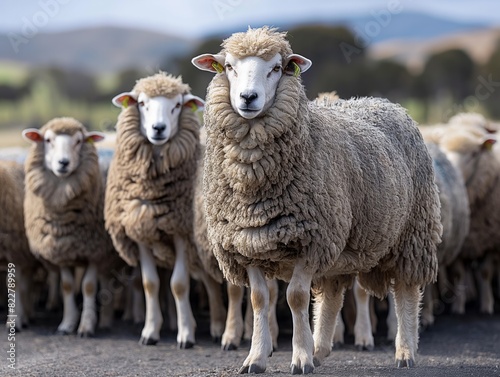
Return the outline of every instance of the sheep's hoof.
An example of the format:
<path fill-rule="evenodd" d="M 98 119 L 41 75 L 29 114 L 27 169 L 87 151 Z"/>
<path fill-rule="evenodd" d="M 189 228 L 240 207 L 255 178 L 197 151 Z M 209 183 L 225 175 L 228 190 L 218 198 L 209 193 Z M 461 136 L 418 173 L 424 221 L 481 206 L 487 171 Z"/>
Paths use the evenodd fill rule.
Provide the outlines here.
<path fill-rule="evenodd" d="M 357 345 L 355 346 L 358 352 L 359 350 L 360 352 L 365 351 L 370 351 L 370 352 L 374 350 L 374 346 L 372 345 Z"/>
<path fill-rule="evenodd" d="M 258 374 L 264 373 L 266 368 L 264 367 L 262 367 L 256 364 L 251 364 L 248 366 L 242 366 L 239 371 L 238 373 L 241 374 L 251 373 Z"/>
<path fill-rule="evenodd" d="M 397 368 L 409 368 L 407 369 L 414 367 L 415 364 L 413 359 L 407 359 L 403 360 L 399 359 L 396 362 Z"/>
<path fill-rule="evenodd" d="M 321 365 L 321 361 L 318 358 L 314 357 L 313 359 L 313 363 L 314 367 L 319 367 Z"/>
<path fill-rule="evenodd" d="M 232 343 L 228 343 L 230 344 L 226 344 L 222 346 L 222 349 L 225 351 L 230 351 L 237 350 L 238 348 L 237 346 Z"/>
<path fill-rule="evenodd" d="M 94 333 L 89 331 L 81 331 L 83 332 L 78 332 L 78 337 L 83 338 L 92 338 L 94 335 Z"/>
<path fill-rule="evenodd" d="M 194 344 L 194 343 L 190 341 L 188 341 L 184 342 L 178 343 L 178 348 L 181 349 L 188 349 L 193 348 Z"/>
<path fill-rule="evenodd" d="M 158 340 L 153 338 L 149 338 L 141 337 L 139 343 L 141 345 L 145 345 L 147 346 L 152 345 L 156 345 L 158 342 Z"/>
<path fill-rule="evenodd" d="M 303 368 L 301 368 L 294 364 L 292 364 L 291 367 L 291 373 L 292 375 L 303 374 L 309 374 L 313 373 L 314 369 L 314 366 L 306 364 Z"/>
<path fill-rule="evenodd" d="M 60 329 L 56 330 L 55 334 L 60 336 L 64 336 L 71 335 L 71 332 L 66 330 L 58 330 Z"/>
<path fill-rule="evenodd" d="M 344 343 L 342 342 L 335 342 L 333 345 L 332 349 L 341 349 L 344 345 Z"/>

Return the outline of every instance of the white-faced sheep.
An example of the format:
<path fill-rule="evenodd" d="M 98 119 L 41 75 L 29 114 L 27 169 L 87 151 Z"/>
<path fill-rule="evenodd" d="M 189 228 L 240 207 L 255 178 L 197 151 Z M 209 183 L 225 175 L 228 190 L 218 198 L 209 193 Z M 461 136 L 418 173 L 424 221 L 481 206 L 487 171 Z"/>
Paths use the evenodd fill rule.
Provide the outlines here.
<path fill-rule="evenodd" d="M 500 262 L 500 151 L 497 146 L 495 137 L 485 131 L 478 133 L 476 128 L 458 126 L 451 129 L 440 139 L 440 146 L 445 152 L 450 161 L 461 171 L 466 186 L 470 208 L 470 228 L 469 233 L 465 240 L 459 257 L 453 267 L 455 271 L 459 274 L 458 285 L 463 287 L 465 276 L 464 261 L 470 261 L 475 260 L 479 262 L 478 274 L 480 297 L 480 311 L 487 313 L 493 313 L 494 307 L 494 300 L 492 288 L 492 280 Z M 459 294 L 452 306 L 452 310 L 457 313 L 465 313 L 465 294 Z"/>
<path fill-rule="evenodd" d="M 220 296 L 220 286 L 202 270 L 196 251 L 193 234 L 193 204 L 194 186 L 200 146 L 199 137 L 200 121 L 193 108 L 203 105 L 203 100 L 189 93 L 191 88 L 180 79 L 161 72 L 138 81 L 131 92 L 121 93 L 112 100 L 114 104 L 122 108 L 117 125 L 116 151 L 110 166 L 107 184 L 105 210 L 106 226 L 121 257 L 132 267 L 140 263 L 146 300 L 146 318 L 140 342 L 146 345 L 158 343 L 163 320 L 158 297 L 159 281 L 156 264 L 173 269 L 170 284 L 176 304 L 178 327 L 177 341 L 180 348 L 191 348 L 195 341 L 195 322 L 189 301 L 190 273 L 204 282 L 210 297 L 211 309 L 211 332 L 213 337 L 220 337 L 224 328 L 225 311 L 218 318 L 212 311 L 219 313 L 223 305 Z"/>
<path fill-rule="evenodd" d="M 320 107 L 307 100 L 299 75 L 312 65 L 308 59 L 293 53 L 284 33 L 265 27 L 234 34 L 223 42 L 221 54 L 203 54 L 191 60 L 198 68 L 216 73 L 208 89 L 204 116 L 207 135 L 204 175 L 204 189 L 208 237 L 225 277 L 234 284 L 250 284 L 254 316 L 254 330 L 250 352 L 240 372 L 264 372 L 272 344 L 267 317 L 269 301 L 266 277 L 288 280 L 287 299 L 293 317 L 292 373 L 310 373 L 330 353 L 336 316 L 342 305 L 344 287 L 350 284 L 358 272 L 360 284 L 378 296 L 384 296 L 391 286 L 395 292 L 399 322 L 395 356 L 399 367 L 413 366 L 418 340 L 418 317 L 421 287 L 435 280 L 437 273 L 436 246 L 440 239 L 439 201 L 431 160 L 414 122 L 401 107 L 384 100 L 368 98 L 347 101 L 337 100 L 331 109 Z M 314 335 L 311 332 L 308 313 L 311 282 L 314 288 Z"/>
<path fill-rule="evenodd" d="M 7 281 L 9 302 L 15 302 L 15 311 L 8 314 L 16 314 L 15 326 L 19 329 L 28 324 L 32 303 L 29 298 L 30 292 L 29 283 L 38 264 L 36 259 L 30 251 L 25 231 L 23 210 L 24 192 L 24 166 L 16 162 L 6 161 L 0 161 L 0 207 L 2 211 L 0 217 L 0 264 L 9 268 Z"/>
<path fill-rule="evenodd" d="M 96 308 L 97 276 L 99 272 L 109 272 L 119 258 L 113 248 L 112 242 L 104 227 L 103 207 L 104 203 L 104 189 L 94 142 L 101 140 L 103 136 L 97 132 L 88 132 L 82 124 L 73 118 L 55 118 L 39 129 L 25 129 L 22 136 L 33 143 L 25 163 L 26 178 L 26 191 L 24 207 L 26 230 L 31 250 L 35 255 L 60 268 L 64 310 L 63 319 L 58 328 L 58 332 L 64 334 L 73 332 L 80 319 L 74 296 L 75 288 L 71 266 L 85 266 L 86 270 L 82 283 L 83 309 L 78 329 L 79 336 L 91 336 L 94 332 L 97 319 Z"/>

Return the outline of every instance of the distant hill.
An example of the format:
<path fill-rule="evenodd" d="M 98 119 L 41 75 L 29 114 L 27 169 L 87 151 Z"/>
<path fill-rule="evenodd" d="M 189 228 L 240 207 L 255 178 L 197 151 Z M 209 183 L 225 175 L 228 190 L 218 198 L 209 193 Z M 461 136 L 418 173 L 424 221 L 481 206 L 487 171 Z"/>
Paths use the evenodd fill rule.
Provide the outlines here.
<path fill-rule="evenodd" d="M 150 31 L 116 27 L 99 27 L 55 33 L 41 33 L 35 36 L 26 44 L 19 45 L 19 53 L 15 52 L 6 34 L 0 34 L 0 61 L 8 61 L 29 66 L 43 66 L 54 65 L 64 68 L 77 69 L 96 74 L 112 73 L 129 68 L 140 68 L 153 72 L 164 59 L 188 55 L 199 41 Z M 320 19 L 298 19 L 280 24 L 269 22 L 269 24 L 288 30 L 298 25 L 316 23 L 327 25 L 345 25 L 369 45 L 370 49 L 392 40 L 400 40 L 402 48 L 410 46 L 409 42 L 420 41 L 425 44 L 434 39 L 449 35 L 483 29 L 490 25 L 453 21 L 425 14 L 408 12 L 392 14 L 389 21 L 385 18 L 378 18 L 375 13 L 343 19 L 326 15 Z M 222 25 L 217 36 L 226 36 L 233 31 L 246 29 L 248 25 L 234 26 L 229 30 Z"/>
<path fill-rule="evenodd" d="M 0 60 L 20 62 L 35 66 L 42 66 L 53 65 L 66 68 L 78 69 L 93 73 L 105 73 L 116 72 L 127 68 L 136 67 L 147 69 L 153 69 L 166 58 L 178 56 L 186 53 L 191 49 L 194 42 L 189 40 L 150 31 L 113 27 L 98 27 L 100 28 L 83 29 L 58 33 L 41 33 L 35 36 L 26 44 L 19 44 L 19 53 L 15 52 L 7 35 L 0 35 Z"/>
<path fill-rule="evenodd" d="M 453 34 L 449 34 L 430 40 L 405 40 L 403 39 L 391 40 L 376 44 L 368 51 L 368 56 L 374 59 L 389 59 L 398 61 L 404 64 L 414 72 L 420 71 L 423 67 L 428 57 L 441 51 L 454 48 L 462 49 L 467 52 L 476 63 L 483 64 L 487 61 L 500 42 L 500 28 L 489 28 L 487 29 L 457 32 Z"/>

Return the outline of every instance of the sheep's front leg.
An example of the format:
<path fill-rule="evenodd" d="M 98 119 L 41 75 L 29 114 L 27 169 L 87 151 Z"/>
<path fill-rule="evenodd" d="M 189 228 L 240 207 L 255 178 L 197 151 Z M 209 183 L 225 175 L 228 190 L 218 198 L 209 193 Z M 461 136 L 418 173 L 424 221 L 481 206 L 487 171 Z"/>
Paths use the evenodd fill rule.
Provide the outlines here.
<path fill-rule="evenodd" d="M 221 285 L 210 276 L 203 272 L 201 278 L 206 289 L 209 301 L 210 319 L 210 332 L 213 339 L 214 343 L 220 343 L 224 329 L 224 325 L 226 318 L 226 311 L 223 300 L 222 294 Z"/>
<path fill-rule="evenodd" d="M 256 267 L 248 266 L 247 269 L 250 285 L 254 322 L 253 323 L 253 333 L 250 351 L 239 372 L 240 374 L 247 373 L 262 373 L 266 370 L 267 359 L 272 353 L 272 342 L 270 329 L 268 320 L 269 302 L 269 291 L 264 274 L 260 268 Z"/>
<path fill-rule="evenodd" d="M 479 289 L 480 295 L 479 294 L 480 302 L 480 312 L 487 314 L 494 314 L 494 298 L 492 286 L 492 282 L 495 273 L 496 263 L 489 253 L 484 259 L 480 265 L 477 275 Z"/>
<path fill-rule="evenodd" d="M 82 282 L 83 304 L 83 308 L 79 327 L 77 332 L 80 337 L 89 337 L 94 335 L 95 326 L 97 321 L 96 306 L 97 276 L 97 269 L 95 265 L 89 264 L 85 272 Z"/>
<path fill-rule="evenodd" d="M 159 287 L 160 283 L 156 264 L 151 250 L 143 245 L 139 245 L 140 259 L 143 286 L 145 295 L 146 312 L 145 319 L 145 324 L 141 334 L 140 342 L 138 343 L 145 345 L 155 345 L 158 341 L 160 337 L 160 331 L 163 320 L 159 300 Z"/>
<path fill-rule="evenodd" d="M 99 316 L 98 328 L 103 330 L 107 330 L 111 329 L 113 323 L 114 311 L 114 294 L 115 290 L 112 283 L 113 279 L 110 275 L 103 273 L 99 274 L 98 278 L 100 285 L 99 297 L 101 306 Z"/>
<path fill-rule="evenodd" d="M 344 343 L 344 339 L 345 325 L 342 317 L 341 310 L 337 315 L 336 324 L 335 324 L 333 340 L 333 347 L 336 348 L 340 348 Z"/>
<path fill-rule="evenodd" d="M 74 331 L 77 325 L 79 317 L 79 312 L 76 305 L 75 300 L 74 291 L 75 291 L 73 274 L 69 268 L 63 267 L 65 268 L 61 268 L 61 288 L 63 299 L 63 319 L 59 326 L 58 325 L 57 333 L 64 335 L 68 335 Z"/>
<path fill-rule="evenodd" d="M 313 362 L 313 353 L 314 343 L 309 320 L 309 315 L 310 293 L 312 278 L 312 273 L 304 269 L 304 261 L 297 261 L 290 281 L 287 290 L 287 301 L 291 310 L 293 323 L 292 350 L 291 374 L 305 374 L 312 373 L 314 369 Z M 333 313 L 333 319 L 330 324 L 331 328 L 328 330 L 331 334 L 328 347 L 331 351 L 331 344 L 333 333 L 333 329 L 337 313 Z"/>
<path fill-rule="evenodd" d="M 314 365 L 319 366 L 331 351 L 336 322 L 339 318 L 344 298 L 345 288 L 339 285 L 335 280 L 323 279 L 319 288 L 319 294 L 316 294 L 314 298 L 314 348 Z"/>
<path fill-rule="evenodd" d="M 48 295 L 45 307 L 46 311 L 53 311 L 57 310 L 59 302 L 59 275 L 58 271 L 54 270 L 49 270 L 47 278 L 48 290 Z"/>
<path fill-rule="evenodd" d="M 242 306 L 244 287 L 235 285 L 227 281 L 228 309 L 225 330 L 222 339 L 221 346 L 223 350 L 236 350 L 240 344 L 243 332 L 243 325 Z"/>
<path fill-rule="evenodd" d="M 397 332 L 395 344 L 396 350 L 395 356 L 398 369 L 404 367 L 410 368 L 414 366 L 415 360 L 415 356 L 418 346 L 418 323 L 419 309 L 421 297 L 420 287 L 415 285 L 408 285 L 403 282 L 398 282 L 394 288 L 394 297 L 397 320 Z"/>
<path fill-rule="evenodd" d="M 355 337 L 355 345 L 357 349 L 361 351 L 364 350 L 372 351 L 374 348 L 374 341 L 372 327 L 370 317 L 370 296 L 359 284 L 358 280 L 356 278 L 353 289 L 356 305 L 356 320 L 354 329 Z"/>
<path fill-rule="evenodd" d="M 387 295 L 388 307 L 388 313 L 386 321 L 387 326 L 388 330 L 387 335 L 387 340 L 391 341 L 395 341 L 398 330 L 398 321 L 396 313 L 394 298 L 394 294 L 391 290 Z"/>
<path fill-rule="evenodd" d="M 196 324 L 192 312 L 189 299 L 190 283 L 190 279 L 188 265 L 188 261 L 186 253 L 186 242 L 183 237 L 176 235 L 174 239 L 176 258 L 170 283 L 176 306 L 178 331 L 177 338 L 178 347 L 182 349 L 192 348 L 195 342 L 195 328 Z"/>
<path fill-rule="evenodd" d="M 268 318 L 270 326 L 270 330 L 272 338 L 273 347 L 273 351 L 277 351 L 278 347 L 279 326 L 277 319 L 277 310 L 278 292 L 279 288 L 277 279 L 273 279 L 267 281 L 269 291 L 270 303 L 269 307 Z"/>

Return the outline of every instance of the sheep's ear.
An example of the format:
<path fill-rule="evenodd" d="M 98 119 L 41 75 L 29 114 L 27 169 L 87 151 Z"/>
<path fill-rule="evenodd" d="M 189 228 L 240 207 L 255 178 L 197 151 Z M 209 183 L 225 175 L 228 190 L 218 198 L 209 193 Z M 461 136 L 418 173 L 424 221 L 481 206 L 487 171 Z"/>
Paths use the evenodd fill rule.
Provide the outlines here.
<path fill-rule="evenodd" d="M 296 54 L 292 54 L 287 57 L 284 72 L 288 75 L 293 75 L 298 77 L 300 74 L 308 70 L 312 66 L 312 61 L 300 55 Z"/>
<path fill-rule="evenodd" d="M 493 146 L 496 142 L 497 141 L 496 139 L 488 138 L 483 142 L 481 147 L 485 150 L 492 150 Z"/>
<path fill-rule="evenodd" d="M 93 131 L 94 132 L 89 132 L 85 134 L 85 142 L 91 142 L 89 143 L 99 142 L 105 139 L 105 137 L 106 137 L 104 133 Z"/>
<path fill-rule="evenodd" d="M 193 95 L 189 93 L 183 96 L 183 105 L 187 107 L 189 107 L 194 111 L 196 111 L 200 109 L 203 109 L 205 103 L 204 100 L 199 97 Z"/>
<path fill-rule="evenodd" d="M 224 55 L 202 54 L 192 59 L 191 61 L 194 66 L 201 70 L 207 71 L 215 73 L 220 73 L 224 71 L 225 57 Z"/>
<path fill-rule="evenodd" d="M 22 135 L 25 140 L 36 143 L 43 142 L 44 140 L 43 136 L 39 130 L 34 128 L 30 128 L 22 131 Z"/>
<path fill-rule="evenodd" d="M 122 108 L 126 108 L 131 105 L 133 105 L 137 103 L 137 94 L 133 92 L 124 92 L 120 94 L 119 94 L 112 99 L 112 103 L 116 106 Z"/>

